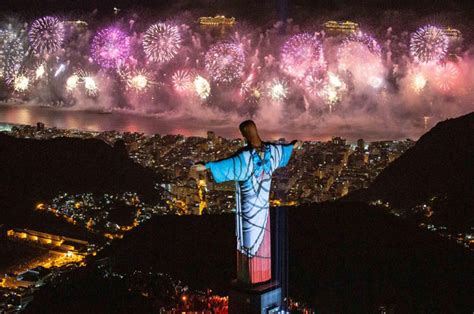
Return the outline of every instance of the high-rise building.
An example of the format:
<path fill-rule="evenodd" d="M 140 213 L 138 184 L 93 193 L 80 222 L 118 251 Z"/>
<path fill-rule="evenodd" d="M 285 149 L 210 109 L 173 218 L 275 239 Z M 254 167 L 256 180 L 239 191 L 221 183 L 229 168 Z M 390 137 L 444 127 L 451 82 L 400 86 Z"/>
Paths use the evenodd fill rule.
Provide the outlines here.
<path fill-rule="evenodd" d="M 215 132 L 213 131 L 208 131 L 207 134 L 207 139 L 210 141 L 214 141 L 216 138 Z"/>

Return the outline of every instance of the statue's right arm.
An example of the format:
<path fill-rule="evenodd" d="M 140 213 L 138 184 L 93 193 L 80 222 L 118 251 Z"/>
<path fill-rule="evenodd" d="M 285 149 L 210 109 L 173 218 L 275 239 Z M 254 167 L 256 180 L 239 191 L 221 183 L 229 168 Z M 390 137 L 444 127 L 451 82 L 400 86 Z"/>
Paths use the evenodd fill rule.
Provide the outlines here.
<path fill-rule="evenodd" d="M 205 164 L 199 163 L 194 165 L 192 165 L 190 170 L 192 171 L 201 172 L 206 171 L 207 169 Z"/>

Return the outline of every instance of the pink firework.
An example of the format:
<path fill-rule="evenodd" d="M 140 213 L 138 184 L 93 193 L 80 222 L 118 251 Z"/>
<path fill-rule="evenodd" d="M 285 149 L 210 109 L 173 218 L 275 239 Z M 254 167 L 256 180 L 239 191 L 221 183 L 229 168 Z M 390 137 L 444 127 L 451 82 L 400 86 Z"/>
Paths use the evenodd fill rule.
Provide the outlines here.
<path fill-rule="evenodd" d="M 311 95 L 318 95 L 318 94 L 323 87 L 324 83 L 324 78 L 322 75 L 318 75 L 314 73 L 307 75 L 304 79 L 304 87 L 307 92 Z"/>
<path fill-rule="evenodd" d="M 418 62 L 423 63 L 427 63 L 433 61 L 438 61 L 442 59 L 446 56 L 447 51 L 449 42 L 448 38 L 445 33 L 442 29 L 431 25 L 423 27 L 419 29 L 411 35 L 410 40 L 410 51 L 412 55 Z"/>
<path fill-rule="evenodd" d="M 229 83 L 241 77 L 245 62 L 245 56 L 241 47 L 233 43 L 221 42 L 210 47 L 205 56 L 205 66 L 206 70 L 214 81 L 218 82 Z"/>
<path fill-rule="evenodd" d="M 289 38 L 282 47 L 280 58 L 280 69 L 288 75 L 298 79 L 303 79 L 306 75 L 319 70 L 325 67 L 324 55 L 320 41 L 314 35 L 307 33 L 300 33 L 302 34 L 297 34 Z"/>
<path fill-rule="evenodd" d="M 370 39 L 371 37 L 362 33 L 358 33 L 360 34 L 351 36 L 344 41 L 343 42 L 338 49 L 337 56 L 339 70 L 349 72 L 352 81 L 356 89 L 363 90 L 367 87 L 377 89 L 383 86 L 386 69 L 382 61 L 380 49 L 374 40 Z"/>
<path fill-rule="evenodd" d="M 371 36 L 365 33 L 359 31 L 359 32 L 354 33 L 347 37 L 343 42 L 341 46 L 344 47 L 344 46 L 353 45 L 354 43 L 358 43 L 366 47 L 369 52 L 374 55 L 380 56 L 382 50 L 380 46 L 376 40 Z"/>
<path fill-rule="evenodd" d="M 29 31 L 28 35 L 30 44 L 33 48 L 36 53 L 43 54 L 52 53 L 60 49 L 63 43 L 65 34 L 64 26 L 62 22 L 58 19 L 50 16 L 46 16 L 38 19 L 33 22 Z"/>
<path fill-rule="evenodd" d="M 177 92 L 183 92 L 191 90 L 193 87 L 193 76 L 190 70 L 178 70 L 172 75 L 171 79 L 173 87 Z"/>
<path fill-rule="evenodd" d="M 125 33 L 114 27 L 109 27 L 98 32 L 93 38 L 91 48 L 91 53 L 94 61 L 104 68 L 116 68 L 119 66 L 124 64 L 130 54 L 130 49 L 129 38 Z"/>
<path fill-rule="evenodd" d="M 379 62 L 381 53 L 381 49 L 375 39 L 368 35 L 359 31 L 358 33 L 350 36 L 343 41 L 338 50 L 338 56 L 339 68 L 342 70 L 347 70 L 354 67 L 364 67 L 371 64 L 372 60 L 378 60 L 377 65 Z M 367 59 L 371 59 L 367 62 L 362 62 Z"/>
<path fill-rule="evenodd" d="M 435 69 L 434 81 L 436 85 L 437 89 L 443 92 L 449 92 L 453 90 L 456 84 L 459 77 L 459 71 L 457 67 L 454 63 L 450 62 L 449 63 L 437 65 Z"/>
<path fill-rule="evenodd" d="M 253 84 L 254 84 L 255 79 L 255 75 L 252 71 L 242 83 L 239 92 L 240 96 L 243 96 L 249 93 Z"/>

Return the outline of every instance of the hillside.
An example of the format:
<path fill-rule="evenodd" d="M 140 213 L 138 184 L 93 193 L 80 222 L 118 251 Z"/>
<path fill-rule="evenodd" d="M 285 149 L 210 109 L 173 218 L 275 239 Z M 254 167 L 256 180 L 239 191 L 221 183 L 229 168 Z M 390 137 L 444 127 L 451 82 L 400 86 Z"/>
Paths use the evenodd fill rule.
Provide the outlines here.
<path fill-rule="evenodd" d="M 474 264 L 473 256 L 461 247 L 415 225 L 361 203 L 334 203 L 290 208 L 288 213 L 289 241 L 289 287 L 290 295 L 315 306 L 322 313 L 371 313 L 382 304 L 394 309 L 396 313 L 461 313 L 463 309 L 474 307 L 469 291 L 474 290 L 474 278 L 469 274 Z M 107 256 L 111 257 L 114 269 L 122 273 L 131 273 L 135 270 L 165 272 L 197 289 L 211 288 L 222 293 L 227 293 L 231 279 L 235 276 L 235 243 L 233 215 L 210 216 L 158 216 L 130 233 L 121 241 L 115 243 L 100 254 L 99 258 Z"/>
<path fill-rule="evenodd" d="M 413 147 L 383 170 L 367 190 L 358 191 L 348 197 L 347 200 L 375 201 L 379 199 L 390 203 L 391 207 L 409 209 L 417 205 L 430 202 L 430 199 L 436 198 L 431 204 L 434 208 L 434 219 L 441 223 L 455 225 L 459 227 L 467 227 L 474 226 L 474 112 L 470 114 L 438 123 L 435 127 L 421 137 L 414 147 Z"/>
<path fill-rule="evenodd" d="M 0 191 L 0 206 L 1 214 L 0 223 L 22 227 L 36 228 L 44 225 L 48 227 L 53 223 L 61 232 L 63 227 L 68 230 L 75 226 L 66 226 L 52 217 L 40 216 L 32 210 L 37 202 L 48 200 L 62 192 L 75 193 L 87 192 L 100 193 L 108 193 L 128 191 L 138 192 L 143 199 L 151 201 L 157 197 L 157 193 L 154 189 L 154 183 L 157 179 L 153 172 L 135 163 L 127 156 L 124 145 L 119 142 L 113 147 L 101 141 L 91 139 L 87 140 L 72 138 L 58 138 L 49 140 L 19 139 L 0 133 L 0 176 L 2 180 Z"/>

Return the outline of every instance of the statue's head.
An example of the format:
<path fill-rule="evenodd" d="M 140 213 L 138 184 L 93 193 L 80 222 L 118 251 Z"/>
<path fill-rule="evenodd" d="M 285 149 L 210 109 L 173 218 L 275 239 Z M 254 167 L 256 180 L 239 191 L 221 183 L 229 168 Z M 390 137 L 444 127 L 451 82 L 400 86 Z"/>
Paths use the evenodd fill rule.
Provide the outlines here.
<path fill-rule="evenodd" d="M 247 120 L 242 122 L 239 126 L 240 131 L 243 136 L 248 142 L 252 142 L 252 140 L 259 139 L 259 136 L 257 130 L 256 124 L 251 120 Z"/>

